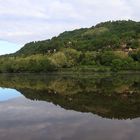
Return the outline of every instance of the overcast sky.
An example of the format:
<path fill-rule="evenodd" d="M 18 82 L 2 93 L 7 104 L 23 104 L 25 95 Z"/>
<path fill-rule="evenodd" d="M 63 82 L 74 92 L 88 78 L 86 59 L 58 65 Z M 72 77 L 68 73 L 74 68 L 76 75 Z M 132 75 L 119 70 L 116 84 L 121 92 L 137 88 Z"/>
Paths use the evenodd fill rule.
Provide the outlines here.
<path fill-rule="evenodd" d="M 28 42 L 36 40 L 48 39 L 66 30 L 72 30 L 78 28 L 85 27 L 89 27 L 103 21 L 111 20 L 130 19 L 134 20 L 139 21 L 140 17 L 140 5 L 139 0 L 0 0 L 0 41 L 6 44 L 2 46 L 0 43 L 0 54 L 5 53 L 13 52 Z M 15 49 L 9 46 L 9 42 L 15 44 Z M 8 41 L 8 48 L 7 46 Z"/>

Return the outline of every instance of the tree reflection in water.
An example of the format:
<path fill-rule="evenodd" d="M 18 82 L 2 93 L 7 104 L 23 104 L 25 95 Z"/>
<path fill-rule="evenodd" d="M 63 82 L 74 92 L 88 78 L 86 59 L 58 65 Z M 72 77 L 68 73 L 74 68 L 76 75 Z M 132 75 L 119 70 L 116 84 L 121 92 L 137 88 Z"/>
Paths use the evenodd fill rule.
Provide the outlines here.
<path fill-rule="evenodd" d="M 91 75 L 77 75 L 79 76 L 73 75 L 46 75 L 42 74 L 38 75 L 33 74 L 31 75 L 26 74 L 22 75 L 18 74 L 19 75 L 0 75 L 0 87 L 12 88 L 17 90 L 27 98 L 33 100 L 52 102 L 54 104 L 59 105 L 64 108 L 69 110 L 73 110 L 81 112 L 90 112 L 106 118 L 115 119 L 126 119 L 130 118 L 131 119 L 135 118 L 140 117 L 140 111 L 139 113 L 140 105 L 140 75 L 136 74 L 111 75 L 101 76 L 97 74 Z"/>

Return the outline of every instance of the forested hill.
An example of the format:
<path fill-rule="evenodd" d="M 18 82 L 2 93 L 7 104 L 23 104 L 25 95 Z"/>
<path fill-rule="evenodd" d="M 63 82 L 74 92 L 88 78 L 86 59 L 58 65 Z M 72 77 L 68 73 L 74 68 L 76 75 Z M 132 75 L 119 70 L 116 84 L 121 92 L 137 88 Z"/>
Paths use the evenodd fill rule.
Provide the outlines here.
<path fill-rule="evenodd" d="M 111 21 L 98 24 L 90 28 L 85 28 L 79 29 L 72 31 L 67 31 L 61 34 L 57 37 L 53 37 L 52 39 L 42 41 L 32 42 L 28 43 L 20 50 L 13 54 L 2 56 L 0 58 L 0 72 L 16 72 L 14 73 L 23 72 L 37 72 L 67 71 L 127 71 L 140 71 L 140 22 L 130 21 L 115 21 L 111 22 Z"/>
<path fill-rule="evenodd" d="M 20 50 L 15 53 L 15 55 L 26 55 L 39 54 L 43 54 L 54 51 L 58 51 L 64 48 L 71 48 L 75 49 L 79 51 L 93 51 L 108 50 L 127 49 L 131 48 L 132 49 L 136 49 L 140 47 L 140 22 L 137 22 L 129 20 L 130 21 L 114 21 L 112 22 L 110 21 L 98 24 L 97 25 L 90 28 L 85 28 L 79 29 L 72 31 L 67 31 L 61 34 L 57 37 L 53 37 L 53 38 L 48 40 L 31 42 L 27 44 Z"/>

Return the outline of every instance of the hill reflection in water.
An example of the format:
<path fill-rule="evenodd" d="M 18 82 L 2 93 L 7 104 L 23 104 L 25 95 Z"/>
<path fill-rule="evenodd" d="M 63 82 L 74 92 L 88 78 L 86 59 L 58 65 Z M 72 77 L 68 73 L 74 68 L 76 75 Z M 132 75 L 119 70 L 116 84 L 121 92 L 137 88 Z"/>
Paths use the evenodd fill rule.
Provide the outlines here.
<path fill-rule="evenodd" d="M 140 75 L 136 74 L 111 75 L 102 76 L 97 74 L 91 75 L 46 75 L 42 74 L 38 75 L 30 74 L 23 75 L 17 74 L 19 75 L 0 75 L 0 87 L 10 88 L 18 90 L 22 94 L 28 99 L 35 100 L 51 102 L 56 105 L 58 105 L 68 110 L 73 110 L 81 112 L 88 112 L 99 115 L 99 116 L 112 119 L 126 119 L 130 118 L 131 119 L 135 118 L 140 117 L 140 111 L 139 113 L 140 105 Z"/>

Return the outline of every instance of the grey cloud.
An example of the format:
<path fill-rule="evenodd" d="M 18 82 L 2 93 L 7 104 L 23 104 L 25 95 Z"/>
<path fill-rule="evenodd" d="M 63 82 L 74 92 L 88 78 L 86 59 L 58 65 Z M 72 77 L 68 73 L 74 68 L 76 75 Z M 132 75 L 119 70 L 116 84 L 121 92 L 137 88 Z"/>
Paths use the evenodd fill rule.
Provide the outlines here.
<path fill-rule="evenodd" d="M 0 38 L 12 42 L 25 44 L 24 43 L 34 40 L 40 40 L 50 38 L 66 30 L 72 30 L 76 28 L 84 27 L 88 27 L 97 24 L 98 22 L 110 20 L 129 19 L 139 20 L 140 16 L 139 11 L 140 6 L 138 0 L 128 0 L 130 1 L 122 0 L 105 0 L 107 1 L 99 0 L 74 0 L 76 1 L 70 0 L 39 0 L 41 1 L 35 0 L 24 0 L 20 1 L 16 0 L 0 0 L 0 21 L 1 19 L 0 26 Z"/>

